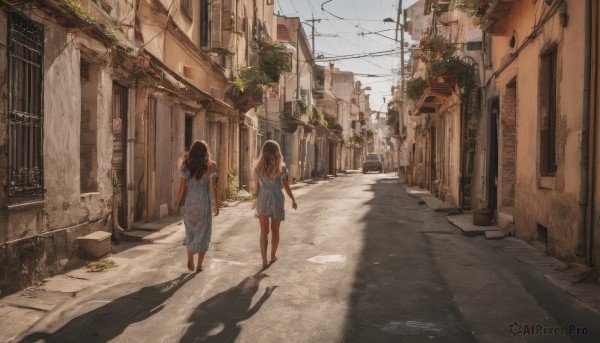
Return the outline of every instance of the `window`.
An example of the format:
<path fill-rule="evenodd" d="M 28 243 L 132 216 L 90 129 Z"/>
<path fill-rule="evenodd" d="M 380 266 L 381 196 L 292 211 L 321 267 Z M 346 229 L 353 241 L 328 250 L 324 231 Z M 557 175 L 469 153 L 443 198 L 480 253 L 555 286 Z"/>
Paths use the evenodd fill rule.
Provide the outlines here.
<path fill-rule="evenodd" d="M 98 172 L 97 145 L 97 107 L 98 87 L 97 68 L 91 65 L 82 59 L 80 62 L 81 86 L 81 105 L 80 138 L 80 192 L 83 193 L 97 192 L 98 188 L 97 176 Z"/>
<path fill-rule="evenodd" d="M 200 47 L 209 47 L 210 37 L 210 32 L 209 9 L 209 0 L 201 0 L 200 3 Z"/>
<path fill-rule="evenodd" d="M 181 0 L 180 4 L 182 12 L 187 18 L 192 19 L 193 17 L 193 0 Z"/>
<path fill-rule="evenodd" d="M 8 20 L 8 88 L 9 92 L 8 105 L 8 191 L 9 201 L 32 198 L 43 198 L 43 102 L 42 90 L 43 78 L 43 54 L 44 30 L 43 26 L 17 13 L 9 13 Z"/>
<path fill-rule="evenodd" d="M 184 147 L 186 151 L 190 149 L 193 142 L 193 118 L 190 116 L 186 115 L 185 118 L 185 129 L 184 127 L 185 132 L 185 136 L 184 143 L 185 147 Z"/>
<path fill-rule="evenodd" d="M 556 154 L 555 150 L 556 138 L 557 95 L 557 51 L 554 49 L 541 56 L 541 61 L 539 81 L 539 108 L 540 130 L 540 174 L 543 176 L 554 176 L 556 171 Z"/>

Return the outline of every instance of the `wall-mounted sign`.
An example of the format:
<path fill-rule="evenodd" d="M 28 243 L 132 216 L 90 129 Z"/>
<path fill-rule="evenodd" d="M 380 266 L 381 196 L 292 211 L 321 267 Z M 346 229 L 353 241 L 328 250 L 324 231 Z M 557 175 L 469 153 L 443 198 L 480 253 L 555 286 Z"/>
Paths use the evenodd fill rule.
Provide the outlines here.
<path fill-rule="evenodd" d="M 467 50 L 470 51 L 477 51 L 482 50 L 482 41 L 469 41 L 471 42 L 467 42 Z"/>
<path fill-rule="evenodd" d="M 250 127 L 253 127 L 253 121 L 252 117 L 248 116 L 250 115 L 245 114 L 244 119 L 244 124 Z"/>

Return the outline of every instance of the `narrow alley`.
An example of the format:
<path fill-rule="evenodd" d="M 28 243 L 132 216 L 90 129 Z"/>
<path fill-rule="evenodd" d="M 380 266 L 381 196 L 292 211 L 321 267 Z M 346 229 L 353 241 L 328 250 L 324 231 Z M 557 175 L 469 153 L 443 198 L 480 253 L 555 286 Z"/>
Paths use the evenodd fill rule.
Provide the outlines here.
<path fill-rule="evenodd" d="M 82 268 L 49 279 L 42 285 L 2 299 L 0 309 L 3 330 L 0 339 L 17 342 L 396 342 L 600 342 L 600 313 L 590 305 L 576 299 L 550 281 L 546 276 L 558 273 L 566 266 L 519 239 L 487 240 L 481 236 L 466 237 L 446 220 L 446 213 L 437 213 L 408 195 L 392 174 L 349 174 L 296 189 L 299 209 L 294 211 L 286 204 L 287 220 L 283 222 L 278 261 L 261 273 L 258 241 L 259 227 L 248 202 L 224 209 L 214 221 L 213 241 L 207 254 L 206 269 L 200 273 L 188 273 L 185 264 L 185 248 L 181 246 L 183 228 L 178 220 L 161 231 L 167 232 L 150 244 L 122 243 L 109 258 L 119 266 L 94 274 Z"/>

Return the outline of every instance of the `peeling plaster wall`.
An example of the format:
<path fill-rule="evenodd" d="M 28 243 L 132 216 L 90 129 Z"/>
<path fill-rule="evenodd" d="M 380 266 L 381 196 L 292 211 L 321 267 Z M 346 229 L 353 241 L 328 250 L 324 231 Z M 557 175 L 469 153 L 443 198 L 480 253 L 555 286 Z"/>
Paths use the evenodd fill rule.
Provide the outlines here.
<path fill-rule="evenodd" d="M 573 18 L 583 18 L 584 1 L 567 1 L 570 19 L 566 28 L 561 27 L 558 13 L 547 22 L 529 45 L 524 48 L 510 67 L 504 70 L 497 78 L 496 85 L 500 93 L 501 112 L 506 86 L 514 75 L 528 76 L 517 78 L 516 157 L 516 165 L 514 201 L 515 236 L 525 240 L 535 240 L 537 224 L 542 225 L 548 229 L 548 253 L 566 260 L 575 260 L 576 233 L 578 217 L 579 160 L 580 156 L 577 133 L 581 130 L 581 117 L 582 107 L 581 96 L 583 89 L 583 20 L 577 20 Z M 539 164 L 540 154 L 540 134 L 538 94 L 540 73 L 540 55 L 550 44 L 557 44 L 558 60 L 557 80 L 558 96 L 556 143 L 556 158 L 557 170 L 554 177 L 541 177 Z M 521 1 L 514 3 L 512 11 L 508 18 L 507 32 L 516 32 L 518 46 L 530 34 L 532 18 L 536 15 L 536 6 L 544 6 L 541 0 L 536 4 Z M 494 70 L 498 69 L 513 51 L 507 48 L 511 36 L 493 37 Z M 499 189 L 499 202 L 503 192 Z M 537 9 L 538 19 L 541 12 Z M 499 181 L 504 179 L 499 174 Z"/>
<path fill-rule="evenodd" d="M 44 51 L 44 124 L 43 131 L 45 201 L 39 205 L 0 211 L 0 294 L 5 295 L 63 270 L 67 265 L 67 261 L 77 253 L 76 238 L 91 232 L 104 229 L 110 209 L 108 202 L 112 194 L 112 185 L 110 177 L 112 150 L 110 123 L 111 114 L 112 80 L 110 73 L 110 61 L 106 60 L 100 64 L 96 63 L 93 68 L 95 74 L 93 82 L 97 84 L 97 95 L 95 113 L 95 138 L 91 136 L 85 137 L 87 144 L 95 139 L 96 149 L 95 162 L 97 166 L 95 191 L 82 194 L 80 182 L 80 127 L 82 114 L 80 67 L 80 51 L 77 44 L 79 38 L 89 39 L 82 32 L 78 38 L 68 33 L 65 28 L 49 20 L 44 20 L 44 13 L 37 13 L 34 20 L 44 25 L 45 38 Z M 6 143 L 4 135 L 0 141 L 0 158 L 1 178 L 5 179 L 6 157 L 2 149 Z M 6 72 L 6 51 L 0 51 L 0 76 Z M 6 12 L 0 12 L 0 27 L 6 27 Z M 6 108 L 6 97 L 0 96 L 1 112 Z M 89 51 L 99 47 L 92 44 L 84 44 Z M 2 29 L 1 43 L 6 46 L 6 38 Z M 97 56 L 106 53 L 106 48 L 102 47 Z M 5 202 L 0 200 L 0 205 L 5 206 Z M 88 98 L 92 91 L 88 89 Z"/>

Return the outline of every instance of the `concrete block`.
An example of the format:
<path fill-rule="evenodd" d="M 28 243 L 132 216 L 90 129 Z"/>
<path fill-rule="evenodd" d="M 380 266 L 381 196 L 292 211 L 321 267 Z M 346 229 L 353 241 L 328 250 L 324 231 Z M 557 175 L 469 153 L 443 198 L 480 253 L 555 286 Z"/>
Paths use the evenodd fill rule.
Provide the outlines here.
<path fill-rule="evenodd" d="M 79 253 L 82 257 L 87 258 L 98 259 L 110 253 L 111 249 L 110 244 L 110 240 L 111 234 L 107 232 L 101 231 L 97 231 L 84 236 L 82 236 L 77 238 L 79 245 Z"/>
<path fill-rule="evenodd" d="M 161 204 L 160 207 L 160 219 L 162 219 L 168 216 L 169 214 L 168 205 L 166 204 Z"/>
<path fill-rule="evenodd" d="M 79 243 L 78 238 L 91 232 L 88 226 L 88 223 L 84 223 L 68 228 L 67 231 L 67 253 L 69 257 L 73 257 L 76 250 L 75 247 L 75 243 Z"/>

